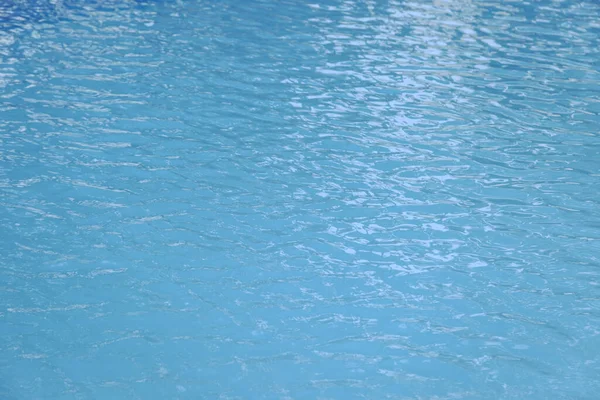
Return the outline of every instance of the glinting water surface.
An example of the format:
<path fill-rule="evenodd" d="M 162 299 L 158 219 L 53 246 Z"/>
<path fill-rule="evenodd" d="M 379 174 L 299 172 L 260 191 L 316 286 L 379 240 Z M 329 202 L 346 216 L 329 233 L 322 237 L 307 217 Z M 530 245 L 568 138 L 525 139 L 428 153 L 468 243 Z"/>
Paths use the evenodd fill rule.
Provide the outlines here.
<path fill-rule="evenodd" d="M 487 1 L 483 0 L 312 0 L 130 1 L 23 0 L 0 2 L 0 399 L 62 399 L 598 399 L 600 380 L 600 5 L 594 0 Z"/>

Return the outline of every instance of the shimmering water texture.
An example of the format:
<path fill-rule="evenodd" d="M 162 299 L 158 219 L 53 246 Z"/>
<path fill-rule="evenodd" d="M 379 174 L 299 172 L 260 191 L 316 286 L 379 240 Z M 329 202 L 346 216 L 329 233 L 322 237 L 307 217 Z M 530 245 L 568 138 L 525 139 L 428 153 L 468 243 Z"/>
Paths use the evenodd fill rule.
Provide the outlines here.
<path fill-rule="evenodd" d="M 296 0 L 146 1 L 4 0 L 0 11 L 0 400 L 71 399 L 269 399 L 286 400 L 599 399 L 600 380 L 600 6 L 597 1 L 494 1 Z"/>

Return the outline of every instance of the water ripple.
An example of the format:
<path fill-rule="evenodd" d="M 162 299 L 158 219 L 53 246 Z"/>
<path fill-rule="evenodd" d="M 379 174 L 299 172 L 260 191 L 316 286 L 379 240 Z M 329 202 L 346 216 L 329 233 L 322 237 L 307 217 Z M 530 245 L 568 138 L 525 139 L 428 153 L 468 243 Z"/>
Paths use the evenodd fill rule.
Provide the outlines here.
<path fill-rule="evenodd" d="M 600 9 L 594 1 L 542 0 L 532 2 L 327 0 L 319 3 L 288 1 L 130 1 L 22 0 L 0 4 L 0 228 L 1 318 L 6 346 L 2 350 L 0 397 L 8 399 L 34 398 L 245 398 L 520 399 L 524 398 L 593 399 L 598 390 L 600 206 L 600 135 Z"/>

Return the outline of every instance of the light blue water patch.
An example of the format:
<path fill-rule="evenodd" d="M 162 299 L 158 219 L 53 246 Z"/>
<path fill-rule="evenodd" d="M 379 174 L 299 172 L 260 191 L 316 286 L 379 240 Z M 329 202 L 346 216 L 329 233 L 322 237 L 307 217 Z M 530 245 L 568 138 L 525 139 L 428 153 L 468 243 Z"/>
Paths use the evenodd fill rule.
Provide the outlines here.
<path fill-rule="evenodd" d="M 25 0 L 1 3 L 0 21 L 0 399 L 596 399 L 600 386 L 600 8 L 595 1 L 308 1 L 130 1 Z"/>

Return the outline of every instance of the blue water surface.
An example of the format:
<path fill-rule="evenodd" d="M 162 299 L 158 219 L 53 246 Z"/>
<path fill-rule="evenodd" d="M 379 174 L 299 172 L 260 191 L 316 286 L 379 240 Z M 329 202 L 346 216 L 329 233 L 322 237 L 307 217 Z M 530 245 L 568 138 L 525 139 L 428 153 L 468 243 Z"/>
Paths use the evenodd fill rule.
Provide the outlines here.
<path fill-rule="evenodd" d="M 0 400 L 69 399 L 374 399 L 599 399 L 600 378 L 600 4 L 594 0 L 307 0 L 216 0 L 144 1 L 14 0 L 0 3 Z"/>

